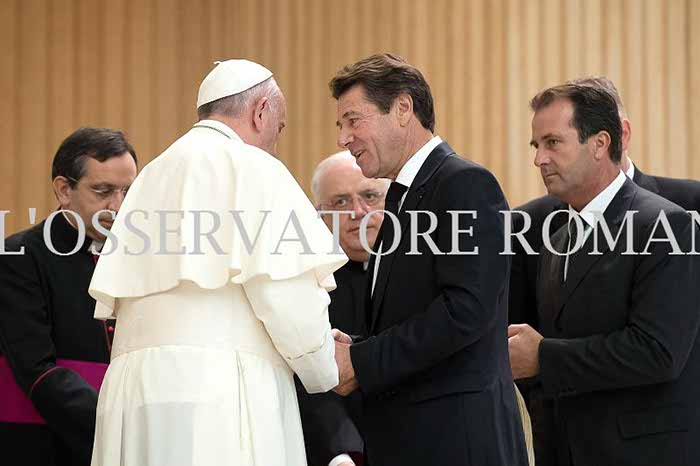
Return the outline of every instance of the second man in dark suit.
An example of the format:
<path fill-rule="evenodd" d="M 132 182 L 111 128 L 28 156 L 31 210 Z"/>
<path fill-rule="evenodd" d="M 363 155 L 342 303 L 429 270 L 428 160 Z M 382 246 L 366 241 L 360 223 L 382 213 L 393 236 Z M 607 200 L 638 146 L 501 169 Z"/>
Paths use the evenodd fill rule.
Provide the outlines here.
<path fill-rule="evenodd" d="M 697 256 L 676 253 L 689 251 L 697 230 L 689 214 L 678 206 L 639 187 L 620 170 L 622 129 L 615 99 L 607 92 L 591 86 L 567 84 L 544 90 L 533 99 L 532 143 L 538 152 L 535 159 L 549 193 L 568 205 L 570 220 L 551 237 L 552 249 L 542 249 L 537 282 L 539 333 L 526 323 L 509 328 L 511 364 L 515 378 L 539 377 L 545 398 L 552 400 L 551 409 L 555 436 L 552 440 L 558 465 L 687 465 L 700 463 L 700 447 L 692 439 L 700 433 L 700 403 L 694 390 L 700 380 L 700 346 L 696 340 L 700 318 L 698 311 Z"/>

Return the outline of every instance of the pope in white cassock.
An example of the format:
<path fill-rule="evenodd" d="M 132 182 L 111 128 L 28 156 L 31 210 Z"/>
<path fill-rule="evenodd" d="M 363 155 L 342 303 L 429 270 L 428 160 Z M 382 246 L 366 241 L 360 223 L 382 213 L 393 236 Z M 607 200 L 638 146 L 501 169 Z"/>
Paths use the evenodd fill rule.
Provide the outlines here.
<path fill-rule="evenodd" d="M 97 300 L 96 319 L 117 318 L 111 363 L 99 395 L 92 466 L 203 466 L 222 465 L 303 466 L 306 461 L 293 375 L 296 371 L 308 392 L 327 392 L 339 382 L 327 312 L 328 291 L 335 287 L 332 273 L 347 261 L 342 253 L 331 254 L 334 239 L 290 173 L 275 157 L 277 139 L 284 124 L 286 103 L 269 70 L 247 60 L 230 60 L 219 63 L 200 85 L 198 101 L 199 122 L 143 170 L 132 186 L 104 248 L 88 292 Z"/>

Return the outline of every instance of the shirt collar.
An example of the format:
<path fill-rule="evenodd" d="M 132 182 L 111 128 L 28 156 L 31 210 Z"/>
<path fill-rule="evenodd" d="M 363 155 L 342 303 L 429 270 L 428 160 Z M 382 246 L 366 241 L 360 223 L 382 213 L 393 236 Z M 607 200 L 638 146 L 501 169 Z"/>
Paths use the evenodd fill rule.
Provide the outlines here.
<path fill-rule="evenodd" d="M 579 215 L 584 221 L 586 226 L 595 227 L 597 220 L 594 212 L 604 213 L 607 208 L 615 196 L 621 188 L 627 179 L 627 175 L 620 169 L 618 176 L 601 192 L 584 207 L 580 212 L 577 212 L 569 205 L 569 217 Z"/>
<path fill-rule="evenodd" d="M 430 154 L 443 140 L 437 135 L 431 139 L 412 156 L 405 164 L 400 171 L 395 181 L 405 186 L 410 187 L 425 161 Z"/>
<path fill-rule="evenodd" d="M 634 179 L 635 169 L 634 163 L 630 160 L 629 159 L 630 164 L 629 167 L 625 173 L 628 178 L 633 180 Z"/>
<path fill-rule="evenodd" d="M 238 141 L 242 141 L 240 137 L 236 134 L 234 130 L 227 125 L 219 121 L 215 120 L 208 119 L 206 120 L 202 120 L 196 123 L 194 127 L 204 128 L 212 130 L 220 133 L 230 139 Z"/>

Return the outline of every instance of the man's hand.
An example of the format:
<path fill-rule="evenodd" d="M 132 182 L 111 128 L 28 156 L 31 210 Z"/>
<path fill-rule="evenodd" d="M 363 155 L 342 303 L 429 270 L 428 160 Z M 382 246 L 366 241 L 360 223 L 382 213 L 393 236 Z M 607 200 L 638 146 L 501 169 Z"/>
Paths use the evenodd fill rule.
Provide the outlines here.
<path fill-rule="evenodd" d="M 350 344 L 340 342 L 336 338 L 335 345 L 335 358 L 339 372 L 339 385 L 333 389 L 335 392 L 343 396 L 347 396 L 359 387 L 359 385 L 355 377 L 355 374 L 350 355 Z M 343 335 L 349 339 L 348 335 L 342 334 Z"/>
<path fill-rule="evenodd" d="M 340 330 L 338 329 L 333 329 L 332 328 L 331 333 L 335 341 L 349 345 L 353 343 L 352 338 Z"/>
<path fill-rule="evenodd" d="M 539 346 L 544 337 L 536 331 L 530 326 L 526 324 L 520 324 L 518 325 L 510 325 L 508 328 L 510 363 L 514 379 L 519 379 L 532 377 L 538 375 L 540 370 L 539 363 Z"/>

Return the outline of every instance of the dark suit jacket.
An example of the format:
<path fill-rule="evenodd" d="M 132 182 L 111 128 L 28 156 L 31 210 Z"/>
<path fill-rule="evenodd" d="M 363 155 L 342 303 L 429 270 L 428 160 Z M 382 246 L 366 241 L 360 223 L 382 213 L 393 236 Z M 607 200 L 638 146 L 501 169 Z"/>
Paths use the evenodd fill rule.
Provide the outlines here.
<path fill-rule="evenodd" d="M 521 242 L 514 240 L 510 283 L 509 314 L 510 324 L 527 323 L 538 329 L 536 291 L 536 281 L 539 259 L 539 255 L 527 255 Z M 650 176 L 642 172 L 635 166 L 633 180 L 637 185 L 670 201 L 687 210 L 700 211 L 700 181 Z M 542 231 L 545 218 L 550 214 L 558 210 L 568 210 L 568 205 L 552 196 L 545 195 L 514 209 L 514 211 L 525 211 L 530 217 L 532 222 L 528 231 L 523 235 L 534 251 L 538 252 L 543 246 Z M 549 231 L 551 235 L 567 222 L 568 216 L 564 214 L 559 214 L 553 217 Z M 523 218 L 520 214 L 512 213 L 513 232 L 521 231 L 524 227 Z"/>
<path fill-rule="evenodd" d="M 498 253 L 503 249 L 503 217 L 500 211 L 508 208 L 498 182 L 486 169 L 458 157 L 446 143 L 441 143 L 426 159 L 406 195 L 399 218 L 403 234 L 397 250 L 382 258 L 373 297 L 366 308 L 369 338 L 351 346 L 351 357 L 365 403 L 365 432 L 366 452 L 370 463 L 378 465 L 527 465 L 522 427 L 514 392 L 507 348 L 507 302 L 510 259 Z M 417 240 L 417 254 L 410 254 L 410 226 L 415 220 L 418 232 L 427 232 L 430 226 L 429 214 L 416 214 L 414 221 L 407 212 L 416 210 L 430 211 L 437 217 L 437 227 L 429 236 L 441 252 L 479 250 L 473 255 L 435 254 L 424 239 Z M 475 211 L 477 216 L 458 215 L 455 225 L 450 211 Z M 473 235 L 456 232 L 472 227 Z M 373 270 L 373 258 L 368 267 Z"/>
<path fill-rule="evenodd" d="M 332 392 L 310 395 L 306 392 L 299 380 L 295 377 L 307 456 L 308 466 L 327 466 L 332 459 L 343 453 L 362 455 L 364 448 L 361 432 L 361 414 L 362 405 L 361 394 L 356 392 L 345 398 Z M 329 315 L 331 326 L 351 335 L 365 334 L 364 315 L 364 304 L 367 274 L 362 263 L 350 261 L 334 273 L 337 287 L 330 295 Z"/>
<path fill-rule="evenodd" d="M 513 252 L 510 282 L 509 319 L 511 324 L 526 323 L 539 330 L 539 319 L 537 313 L 537 275 L 540 255 L 527 255 L 523 246 L 517 239 L 512 242 Z M 536 380 L 517 381 L 529 409 L 532 423 L 536 460 L 537 466 L 548 466 L 557 464 L 555 458 L 552 420 L 546 416 L 543 406 L 552 402 L 543 399 Z M 663 197 L 688 210 L 700 210 L 700 181 L 677 179 L 649 176 L 636 167 L 633 179 L 638 186 Z M 529 202 L 513 210 L 526 212 L 530 216 L 531 226 L 524 236 L 529 245 L 538 253 L 543 246 L 542 232 L 544 220 L 550 214 L 558 210 L 568 210 L 568 205 L 552 196 L 546 195 Z M 552 235 L 567 222 L 568 216 L 564 214 L 558 214 L 552 218 L 549 231 Z M 524 226 L 524 219 L 520 214 L 512 213 L 513 232 L 521 231 Z"/>
<path fill-rule="evenodd" d="M 538 312 L 541 332 L 545 338 L 540 346 L 540 379 L 545 397 L 552 399 L 558 464 L 582 466 L 612 465 L 621 466 L 670 465 L 679 466 L 700 464 L 700 401 L 697 390 L 700 379 L 700 346 L 697 335 L 700 318 L 700 295 L 698 291 L 698 256 L 671 255 L 668 242 L 647 243 L 649 237 L 666 238 L 663 228 L 653 231 L 659 212 L 664 211 L 682 251 L 690 251 L 692 234 L 697 228 L 682 208 L 627 181 L 603 214 L 613 236 L 630 225 L 622 223 L 627 211 L 638 211 L 633 222 L 634 252 L 649 251 L 649 255 L 625 255 L 625 231 L 621 231 L 621 241 L 611 250 L 601 234 L 599 243 L 600 255 L 591 254 L 594 237 L 593 231 L 581 250 L 571 256 L 567 281 L 562 280 L 563 258 L 543 249 L 538 277 Z M 561 228 L 552 238 L 554 249 L 564 251 L 568 240 L 567 228 Z"/>
<path fill-rule="evenodd" d="M 89 465 L 94 437 L 97 391 L 77 373 L 67 368 L 56 368 L 56 359 L 67 359 L 101 363 L 109 363 L 109 338 L 107 328 L 93 317 L 95 302 L 86 292 L 96 265 L 88 249 L 91 241 L 87 239 L 79 251 L 69 256 L 59 256 L 49 250 L 44 240 L 43 231 L 45 223 L 41 223 L 6 239 L 6 251 L 17 251 L 25 247 L 25 255 L 0 255 L 0 351 L 7 361 L 19 386 L 30 399 L 47 424 L 0 423 L 0 462 L 5 465 L 72 466 Z M 51 237 L 56 250 L 67 253 L 75 247 L 79 236 L 60 213 L 52 220 Z"/>

